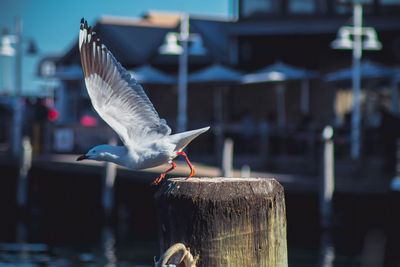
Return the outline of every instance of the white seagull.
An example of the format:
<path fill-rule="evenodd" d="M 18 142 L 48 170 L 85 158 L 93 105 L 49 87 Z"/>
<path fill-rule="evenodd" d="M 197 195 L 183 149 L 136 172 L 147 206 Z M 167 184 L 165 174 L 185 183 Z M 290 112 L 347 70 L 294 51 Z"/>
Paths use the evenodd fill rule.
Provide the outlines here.
<path fill-rule="evenodd" d="M 143 89 L 129 73 L 125 70 L 101 41 L 86 21 L 82 18 L 80 27 L 79 42 L 79 48 L 86 87 L 94 108 L 101 117 L 120 137 L 125 146 L 99 145 L 91 149 L 85 154 L 76 159 L 80 161 L 86 159 L 111 162 L 135 170 L 149 168 L 168 163 L 173 165 L 152 182 L 157 185 L 166 175 L 177 166 L 172 160 L 180 154 L 184 157 L 191 171 L 187 179 L 194 175 L 194 168 L 183 150 L 194 138 L 207 131 L 209 127 L 184 132 L 171 135 L 171 130 L 165 120 L 161 119 Z"/>

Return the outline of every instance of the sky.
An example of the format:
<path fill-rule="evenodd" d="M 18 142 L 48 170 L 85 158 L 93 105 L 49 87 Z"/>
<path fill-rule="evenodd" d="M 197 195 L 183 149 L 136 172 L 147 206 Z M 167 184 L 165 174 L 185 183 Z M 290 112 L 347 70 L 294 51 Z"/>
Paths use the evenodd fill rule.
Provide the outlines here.
<path fill-rule="evenodd" d="M 39 50 L 38 56 L 31 56 L 25 55 L 23 58 L 23 92 L 29 94 L 41 90 L 41 83 L 35 74 L 37 62 L 42 57 L 48 55 L 59 55 L 65 53 L 72 45 L 77 40 L 81 18 L 84 17 L 88 20 L 89 24 L 94 24 L 97 18 L 103 15 L 125 16 L 134 17 L 140 17 L 150 10 L 187 12 L 194 15 L 201 15 L 213 17 L 226 18 L 230 16 L 232 10 L 231 5 L 232 0 L 98 0 L 94 1 L 78 0 L 1 0 L 0 17 L 0 29 L 7 28 L 14 34 L 15 16 L 21 16 L 23 21 L 23 34 L 26 39 L 33 38 L 35 41 Z M 0 57 L 0 94 L 4 89 L 4 85 L 8 82 L 14 85 L 14 78 L 12 74 L 14 70 L 13 59 Z M 11 67 L 11 71 L 7 72 L 5 65 Z M 23 50 L 26 50 L 26 43 Z"/>

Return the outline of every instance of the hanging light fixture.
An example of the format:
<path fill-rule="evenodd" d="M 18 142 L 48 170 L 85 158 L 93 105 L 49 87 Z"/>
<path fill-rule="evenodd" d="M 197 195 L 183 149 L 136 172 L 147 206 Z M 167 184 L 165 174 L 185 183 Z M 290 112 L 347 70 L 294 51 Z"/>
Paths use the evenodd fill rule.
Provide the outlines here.
<path fill-rule="evenodd" d="M 189 50 L 189 54 L 199 56 L 204 55 L 207 53 L 207 49 L 204 47 L 203 42 L 203 41 L 200 35 L 196 34 L 192 34 L 191 39 L 192 42 L 190 47 Z"/>
<path fill-rule="evenodd" d="M 334 49 L 352 49 L 353 47 L 353 41 L 350 36 L 351 36 L 352 30 L 350 27 L 341 27 L 338 32 L 337 37 L 333 42 L 332 40 L 331 47 Z"/>
<path fill-rule="evenodd" d="M 368 50 L 380 50 L 382 47 L 382 45 L 380 41 L 378 40 L 377 35 L 377 34 L 374 28 L 370 27 L 365 27 L 362 29 L 363 35 L 367 38 L 362 42 L 363 49 Z"/>
<path fill-rule="evenodd" d="M 1 40 L 0 55 L 5 56 L 14 56 L 16 52 L 15 51 L 11 44 L 14 43 L 15 43 L 15 36 L 11 35 L 3 35 L 3 36 Z"/>
<path fill-rule="evenodd" d="M 165 43 L 159 47 L 159 53 L 162 54 L 166 54 L 179 55 L 183 53 L 183 48 L 182 46 L 178 44 L 178 33 L 176 33 L 170 32 L 172 33 L 167 33 L 165 39 Z"/>

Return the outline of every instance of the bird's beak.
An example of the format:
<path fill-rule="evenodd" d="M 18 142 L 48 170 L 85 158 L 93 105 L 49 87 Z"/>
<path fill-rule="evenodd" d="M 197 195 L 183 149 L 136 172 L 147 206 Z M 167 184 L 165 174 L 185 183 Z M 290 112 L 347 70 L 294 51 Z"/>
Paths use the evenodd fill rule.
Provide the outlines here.
<path fill-rule="evenodd" d="M 86 159 L 90 158 L 89 157 L 85 155 L 83 155 L 79 156 L 76 160 L 76 161 L 80 161 Z"/>

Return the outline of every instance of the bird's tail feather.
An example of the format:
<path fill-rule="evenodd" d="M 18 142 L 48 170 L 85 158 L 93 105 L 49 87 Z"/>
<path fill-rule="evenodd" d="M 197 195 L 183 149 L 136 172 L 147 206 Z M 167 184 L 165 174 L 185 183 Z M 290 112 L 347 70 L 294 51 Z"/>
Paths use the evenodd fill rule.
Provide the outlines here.
<path fill-rule="evenodd" d="M 207 131 L 211 127 L 206 127 L 194 130 L 193 130 L 175 134 L 170 136 L 172 142 L 176 144 L 175 151 L 179 152 L 180 151 L 181 151 L 194 139 L 201 134 Z"/>

